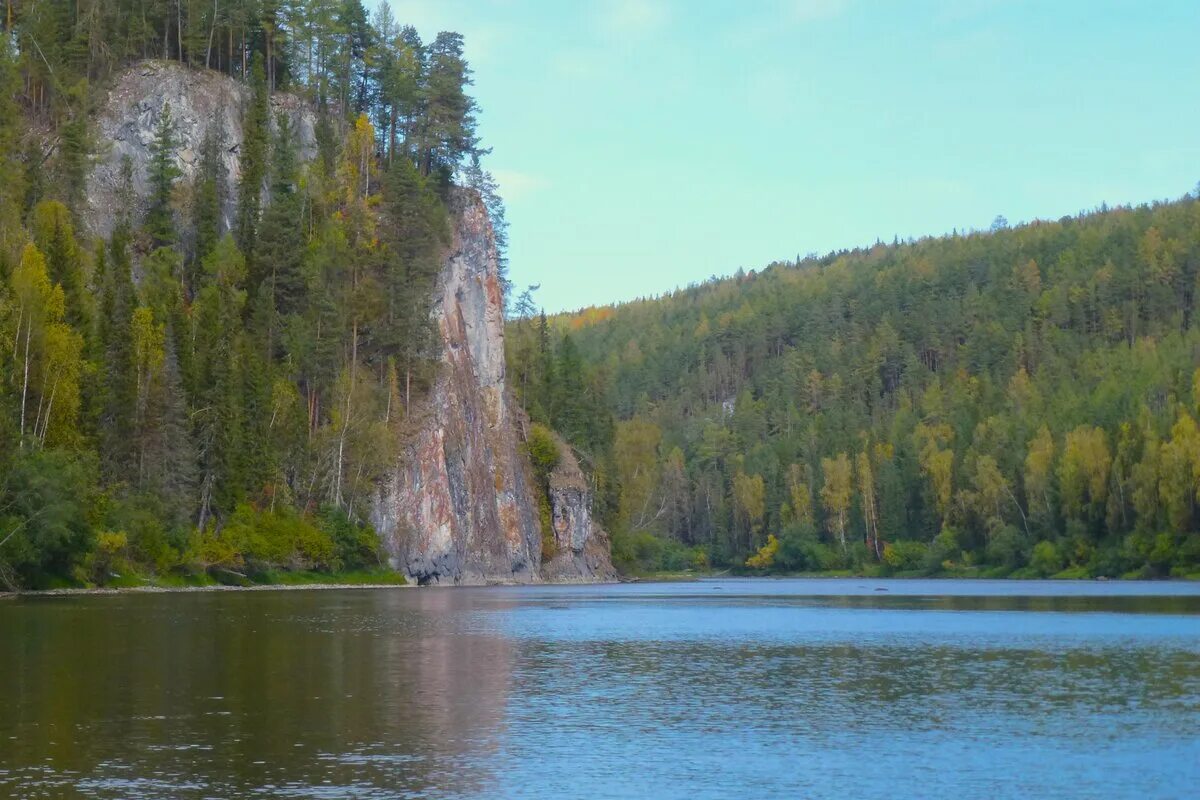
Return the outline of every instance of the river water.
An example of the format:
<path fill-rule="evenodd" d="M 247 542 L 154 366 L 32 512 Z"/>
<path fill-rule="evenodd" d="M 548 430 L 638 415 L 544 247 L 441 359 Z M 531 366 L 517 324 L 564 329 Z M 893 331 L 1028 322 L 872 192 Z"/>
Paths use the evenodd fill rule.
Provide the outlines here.
<path fill-rule="evenodd" d="M 1194 798 L 1200 795 L 1200 584 L 1186 584 L 848 580 L 731 580 L 633 585 L 199 593 L 0 599 L 0 797 L 189 798 L 233 797 L 447 798 Z"/>

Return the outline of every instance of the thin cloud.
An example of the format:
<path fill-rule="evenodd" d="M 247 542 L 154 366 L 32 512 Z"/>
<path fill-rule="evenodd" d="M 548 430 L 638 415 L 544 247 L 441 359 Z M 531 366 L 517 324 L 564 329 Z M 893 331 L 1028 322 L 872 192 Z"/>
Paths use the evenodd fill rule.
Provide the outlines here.
<path fill-rule="evenodd" d="M 666 3 L 661 0 L 609 0 L 601 13 L 601 25 L 609 32 L 620 35 L 646 35 L 659 29 L 667 23 L 670 18 L 670 10 Z"/>
<path fill-rule="evenodd" d="M 790 15 L 796 22 L 809 22 L 832 18 L 838 16 L 845 11 L 848 5 L 848 0 L 790 0 Z"/>
<path fill-rule="evenodd" d="M 494 169 L 491 173 L 499 185 L 501 196 L 507 201 L 512 202 L 549 186 L 549 182 L 538 176 L 516 170 L 502 169 Z"/>

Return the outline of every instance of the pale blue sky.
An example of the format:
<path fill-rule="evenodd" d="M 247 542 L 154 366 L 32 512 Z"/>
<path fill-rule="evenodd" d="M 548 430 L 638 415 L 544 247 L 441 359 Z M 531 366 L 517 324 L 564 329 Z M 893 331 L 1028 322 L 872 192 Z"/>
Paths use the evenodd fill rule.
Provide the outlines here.
<path fill-rule="evenodd" d="M 1200 2 L 1062 0 L 391 0 L 397 16 L 429 37 L 442 28 L 463 32 L 476 77 L 482 136 L 509 206 L 511 275 L 518 287 L 540 282 L 539 303 L 554 311 L 656 294 L 707 278 L 805 253 L 987 225 L 999 213 L 1014 222 L 1063 216 L 1093 207 L 1181 196 L 1200 178 Z"/>

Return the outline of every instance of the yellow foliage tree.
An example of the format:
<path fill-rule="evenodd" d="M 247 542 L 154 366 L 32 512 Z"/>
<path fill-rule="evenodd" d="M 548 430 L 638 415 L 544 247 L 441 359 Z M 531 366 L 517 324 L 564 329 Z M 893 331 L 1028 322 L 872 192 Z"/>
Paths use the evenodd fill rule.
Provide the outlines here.
<path fill-rule="evenodd" d="M 839 453 L 836 458 L 823 458 L 821 463 L 824 482 L 820 492 L 822 503 L 829 516 L 829 524 L 832 532 L 836 534 L 844 552 L 846 548 L 846 523 L 852 497 L 852 469 L 850 460 L 846 453 Z"/>
<path fill-rule="evenodd" d="M 747 536 L 748 543 L 752 543 L 765 514 L 765 485 L 761 475 L 749 475 L 740 471 L 734 478 L 733 488 L 734 492 L 735 508 Z"/>
<path fill-rule="evenodd" d="M 661 431 L 657 425 L 641 417 L 635 417 L 617 424 L 614 445 L 614 452 L 620 485 L 619 514 L 631 530 L 643 530 L 657 520 L 663 512 L 662 504 L 656 502 L 659 486 L 658 450 L 661 440 Z"/>
<path fill-rule="evenodd" d="M 812 524 L 813 518 L 811 488 L 807 465 L 792 464 L 789 468 L 788 475 L 788 483 L 791 519 L 801 523 Z"/>
<path fill-rule="evenodd" d="M 1112 461 L 1104 431 L 1097 427 L 1082 425 L 1067 434 L 1058 470 L 1061 505 L 1065 516 L 1079 518 L 1094 508 L 1103 509 L 1107 500 L 1109 473 Z"/>
<path fill-rule="evenodd" d="M 917 424 L 914 434 L 918 450 L 918 459 L 922 474 L 929 479 L 937 511 L 945 519 L 949 511 L 953 490 L 953 468 L 954 452 L 947 447 L 953 439 L 953 430 L 946 424 L 928 424 Z"/>
<path fill-rule="evenodd" d="M 1197 488 L 1200 484 L 1200 432 L 1193 417 L 1182 409 L 1171 431 L 1171 439 L 1162 445 L 1160 453 L 1158 490 L 1160 500 L 1172 528 L 1177 531 L 1192 531 L 1197 497 Z"/>
<path fill-rule="evenodd" d="M 779 542 L 776 536 L 772 534 L 767 536 L 767 542 L 753 556 L 749 557 L 745 563 L 746 566 L 753 569 L 768 569 L 773 565 L 775 557 L 779 548 Z"/>

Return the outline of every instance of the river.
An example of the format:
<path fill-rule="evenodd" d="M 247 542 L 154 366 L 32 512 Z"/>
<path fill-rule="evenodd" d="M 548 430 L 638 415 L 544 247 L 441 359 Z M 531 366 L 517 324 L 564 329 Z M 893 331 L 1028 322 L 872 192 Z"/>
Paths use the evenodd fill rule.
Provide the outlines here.
<path fill-rule="evenodd" d="M 930 581 L 762 579 L 582 586 L 180 593 L 0 599 L 0 796 L 122 798 L 619 798 L 1186 798 L 1200 791 L 1200 584 L 1189 583 Z"/>

